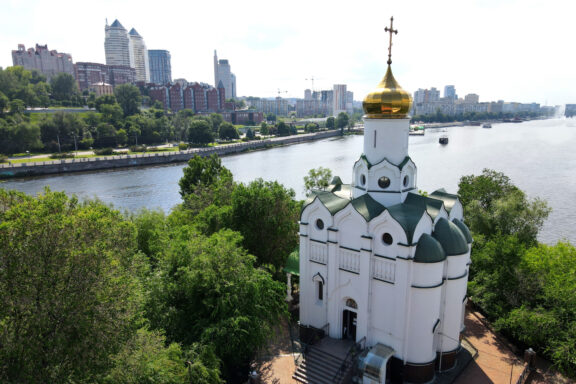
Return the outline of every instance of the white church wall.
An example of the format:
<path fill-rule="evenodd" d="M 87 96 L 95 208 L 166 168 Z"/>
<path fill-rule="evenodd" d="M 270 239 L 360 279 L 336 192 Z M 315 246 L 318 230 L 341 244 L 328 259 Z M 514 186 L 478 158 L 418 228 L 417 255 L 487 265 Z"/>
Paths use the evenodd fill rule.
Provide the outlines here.
<path fill-rule="evenodd" d="M 454 219 L 463 220 L 463 208 L 461 203 L 458 199 L 450 211 L 449 220 L 451 221 Z"/>
<path fill-rule="evenodd" d="M 414 262 L 413 268 L 412 285 L 426 287 L 438 285 L 442 283 L 444 266 L 444 262 L 430 263 L 418 263 Z"/>
<path fill-rule="evenodd" d="M 438 214 L 434 219 L 434 225 L 441 219 L 439 218 L 444 218 L 448 220 L 449 220 L 449 215 L 443 205 Z"/>
<path fill-rule="evenodd" d="M 433 221 L 431 217 L 426 213 L 425 212 L 415 228 L 413 236 L 412 241 L 413 244 L 417 244 L 422 234 L 426 233 L 427 234 L 431 234 L 433 230 Z"/>
<path fill-rule="evenodd" d="M 401 192 L 402 188 L 401 181 L 401 172 L 397 166 L 385 160 L 373 166 L 368 172 L 368 182 L 367 187 L 374 199 L 385 206 L 389 206 L 401 203 Z M 390 185 L 384 189 L 377 183 L 381 177 L 388 177 L 390 180 Z"/>
<path fill-rule="evenodd" d="M 440 317 L 441 285 L 434 288 L 411 288 L 411 307 L 410 316 L 408 320 L 409 326 L 407 334 L 407 352 L 405 357 L 407 362 L 420 364 L 432 362 L 436 356 L 436 351 L 434 347 L 434 327 Z"/>
<path fill-rule="evenodd" d="M 322 328 L 327 322 L 327 303 L 330 297 L 329 292 L 329 283 L 326 277 L 328 275 L 327 266 L 314 263 L 310 263 L 308 283 L 310 288 L 305 292 L 308 292 L 306 303 L 308 310 L 308 316 L 305 324 L 318 328 Z M 319 284 L 322 284 L 322 294 L 320 299 L 319 292 Z M 302 318 L 300 322 L 304 322 Z"/>
<path fill-rule="evenodd" d="M 366 233 L 366 221 L 350 204 L 334 215 L 334 227 L 338 228 L 338 242 L 340 246 L 356 250 L 360 250 L 361 246 L 361 236 Z"/>
<path fill-rule="evenodd" d="M 459 339 L 462 326 L 462 314 L 466 293 L 467 277 L 463 277 L 455 280 L 446 280 L 445 297 L 442 317 L 443 321 L 441 329 L 441 344 L 439 347 L 439 351 L 444 352 L 454 351 L 459 345 Z"/>
<path fill-rule="evenodd" d="M 409 119 L 395 119 L 386 120 L 384 125 L 382 119 L 364 119 L 364 153 L 371 164 L 376 164 L 383 160 L 385 157 L 390 161 L 396 164 L 400 164 L 404 159 L 408 153 Z"/>
<path fill-rule="evenodd" d="M 363 159 L 359 159 L 355 164 L 353 168 L 353 178 L 354 176 L 353 186 L 355 187 L 353 191 L 353 197 L 356 198 L 366 194 L 367 189 L 368 185 L 368 167 L 366 161 Z"/>
<path fill-rule="evenodd" d="M 372 220 L 368 225 L 368 232 L 373 235 L 372 246 L 372 250 L 374 254 L 395 258 L 398 254 L 399 250 L 398 243 L 405 244 L 407 243 L 407 238 L 403 228 L 390 214 L 386 209 L 377 217 Z M 383 240 L 383 235 L 388 232 L 392 237 L 392 244 L 388 245 Z"/>
<path fill-rule="evenodd" d="M 373 279 L 371 279 L 371 300 L 370 307 L 371 307 L 369 323 L 369 336 L 367 339 L 367 345 L 374 345 L 378 342 L 388 345 L 395 349 L 402 345 L 402 341 L 395 332 L 395 318 L 399 311 L 395 298 L 399 293 L 399 288 L 396 284 L 388 283 Z"/>

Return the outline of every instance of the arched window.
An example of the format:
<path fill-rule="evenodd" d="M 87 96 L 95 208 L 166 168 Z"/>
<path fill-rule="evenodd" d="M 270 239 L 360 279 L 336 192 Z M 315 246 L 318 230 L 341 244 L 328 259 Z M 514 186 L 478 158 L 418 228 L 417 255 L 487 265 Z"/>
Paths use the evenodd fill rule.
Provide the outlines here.
<path fill-rule="evenodd" d="M 317 297 L 319 301 L 322 301 L 323 299 L 323 285 L 322 281 L 317 281 L 317 292 L 318 296 Z"/>
<path fill-rule="evenodd" d="M 316 288 L 316 297 L 318 301 L 323 301 L 324 295 L 324 289 L 325 281 L 322 275 L 318 272 L 313 276 L 312 280 L 315 284 Z"/>
<path fill-rule="evenodd" d="M 357 309 L 357 303 L 352 299 L 350 298 L 346 300 L 346 306 L 355 309 Z"/>

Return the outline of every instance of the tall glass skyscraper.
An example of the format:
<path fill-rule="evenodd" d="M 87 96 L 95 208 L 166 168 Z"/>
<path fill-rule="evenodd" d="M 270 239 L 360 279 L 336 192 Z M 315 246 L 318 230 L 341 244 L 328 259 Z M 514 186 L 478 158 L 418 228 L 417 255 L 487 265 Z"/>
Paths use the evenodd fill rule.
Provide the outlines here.
<path fill-rule="evenodd" d="M 169 51 L 165 50 L 148 50 L 149 65 L 150 75 L 150 82 L 157 84 L 166 84 L 172 82 L 171 67 L 171 56 Z"/>
<path fill-rule="evenodd" d="M 105 30 L 105 48 L 106 64 L 109 65 L 131 66 L 129 43 L 129 39 L 126 30 L 118 20 L 115 20 L 110 26 L 106 23 Z"/>
<path fill-rule="evenodd" d="M 149 67 L 149 61 L 148 52 L 145 44 L 143 39 L 133 27 L 129 33 L 130 45 L 130 51 L 131 67 L 136 68 L 136 81 L 150 82 Z"/>

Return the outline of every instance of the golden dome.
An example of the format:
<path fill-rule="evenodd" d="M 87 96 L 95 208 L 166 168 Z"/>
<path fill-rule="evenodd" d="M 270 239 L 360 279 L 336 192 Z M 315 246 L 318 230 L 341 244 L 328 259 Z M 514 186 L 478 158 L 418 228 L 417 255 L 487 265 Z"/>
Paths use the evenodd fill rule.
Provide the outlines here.
<path fill-rule="evenodd" d="M 363 108 L 365 113 L 365 117 L 375 119 L 397 119 L 406 118 L 411 108 L 412 103 L 412 99 L 409 93 L 402 89 L 393 76 L 390 65 L 388 65 L 387 71 L 384 77 L 375 90 L 367 95 L 363 101 Z"/>

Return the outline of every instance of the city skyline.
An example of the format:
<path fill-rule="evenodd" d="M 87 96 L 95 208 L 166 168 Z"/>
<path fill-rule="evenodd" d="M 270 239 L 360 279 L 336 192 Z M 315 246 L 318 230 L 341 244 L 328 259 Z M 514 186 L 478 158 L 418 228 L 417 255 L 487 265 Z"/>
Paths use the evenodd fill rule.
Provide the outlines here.
<path fill-rule="evenodd" d="M 576 6 L 555 0 L 544 3 L 537 1 L 476 1 L 469 4 L 451 0 L 431 3 L 418 1 L 407 4 L 369 1 L 353 8 L 344 1 L 311 3 L 297 0 L 288 8 L 275 12 L 273 4 L 261 1 L 242 3 L 183 5 L 170 0 L 161 5 L 169 11 L 170 17 L 161 17 L 149 10 L 158 7 L 150 1 L 117 3 L 105 0 L 87 18 L 71 0 L 57 0 L 50 3 L 10 0 L 3 6 L 4 22 L 0 27 L 0 67 L 12 66 L 11 53 L 19 45 L 48 44 L 49 48 L 72 54 L 73 61 L 105 63 L 102 28 L 106 20 L 120 20 L 145 36 L 147 48 L 169 50 L 172 57 L 172 77 L 207 82 L 213 79 L 213 50 L 230 60 L 242 84 L 238 96 L 274 97 L 280 89 L 286 97 L 302 97 L 305 88 L 312 88 L 310 78 L 314 77 L 314 90 L 331 89 L 334 84 L 346 84 L 359 101 L 376 86 L 385 73 L 388 42 L 384 27 L 388 25 L 390 16 L 395 18 L 394 28 L 400 31 L 394 37 L 392 55 L 394 75 L 402 87 L 411 93 L 419 89 L 455 85 L 459 96 L 475 92 L 483 102 L 500 100 L 551 105 L 576 102 L 576 77 L 571 68 L 574 56 L 566 44 L 572 11 Z M 65 22 L 55 22 L 63 9 L 67 9 Z M 192 13 L 215 16 L 189 18 Z M 260 14 L 277 14 L 263 19 Z"/>

